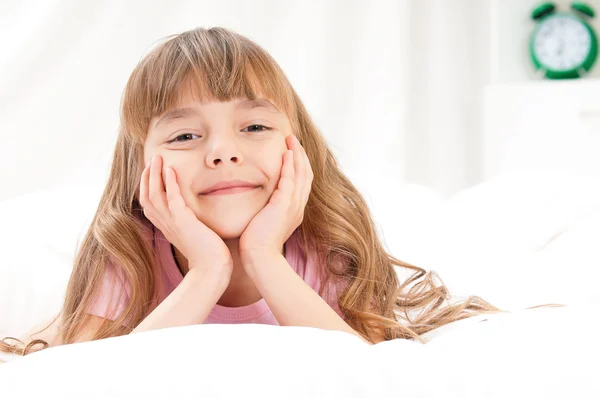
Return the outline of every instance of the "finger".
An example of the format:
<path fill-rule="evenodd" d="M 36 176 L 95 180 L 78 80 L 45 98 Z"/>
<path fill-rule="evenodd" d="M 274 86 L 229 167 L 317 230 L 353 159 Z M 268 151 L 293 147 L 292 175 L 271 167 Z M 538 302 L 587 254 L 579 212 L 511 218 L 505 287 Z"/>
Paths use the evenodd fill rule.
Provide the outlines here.
<path fill-rule="evenodd" d="M 175 225 L 181 227 L 185 221 L 187 216 L 188 217 L 194 213 L 187 206 L 182 196 L 177 180 L 176 172 L 172 168 L 168 167 L 165 171 L 166 195 L 170 213 Z"/>
<path fill-rule="evenodd" d="M 294 157 L 293 151 L 289 150 L 284 154 L 284 159 L 280 181 L 279 185 L 284 184 L 284 190 L 287 189 L 290 194 L 292 189 L 293 191 L 295 180 Z"/>
<path fill-rule="evenodd" d="M 157 211 L 158 213 L 167 215 L 168 209 L 165 190 L 162 179 L 162 160 L 160 156 L 156 155 L 151 162 L 149 182 L 149 198 L 153 206 Z"/>
<path fill-rule="evenodd" d="M 299 164 L 298 169 L 300 170 L 301 176 L 297 185 L 296 188 L 300 190 L 299 196 L 302 202 L 302 207 L 306 204 L 311 191 L 313 176 L 311 165 L 305 150 L 298 140 L 296 138 L 296 142 L 297 154 L 296 154 L 299 159 Z"/>
<path fill-rule="evenodd" d="M 148 183 L 149 185 L 150 162 L 146 166 L 142 172 L 140 179 L 140 196 L 139 201 L 145 216 L 148 218 L 148 214 L 152 205 L 150 201 L 148 196 L 149 192 Z"/>
<path fill-rule="evenodd" d="M 307 202 L 309 197 L 312 190 L 312 185 L 314 178 L 314 173 L 311 166 L 310 161 L 307 155 L 305 155 L 306 167 L 307 171 L 306 180 L 307 182 L 305 188 L 306 189 L 303 195 L 305 205 Z"/>
<path fill-rule="evenodd" d="M 303 159 L 302 149 L 297 137 L 293 136 L 292 141 L 292 150 L 294 153 L 294 179 L 296 194 L 301 194 L 303 190 L 304 183 L 305 171 Z M 299 198 L 303 198 L 300 195 Z"/>
<path fill-rule="evenodd" d="M 284 153 L 283 158 L 283 162 L 282 169 L 280 177 L 277 188 L 273 194 L 273 199 L 275 203 L 279 203 L 283 200 L 289 200 L 293 194 L 294 186 L 293 154 L 293 153 L 290 149 Z"/>
<path fill-rule="evenodd" d="M 165 171 L 166 190 L 166 194 L 169 210 L 173 213 L 177 213 L 186 206 L 185 202 L 181 194 L 180 188 L 179 188 L 175 171 L 171 167 L 167 167 Z"/>
<path fill-rule="evenodd" d="M 290 141 L 290 146 L 294 154 L 294 190 L 292 198 L 294 205 L 294 212 L 297 213 L 303 210 L 304 204 L 304 194 L 306 182 L 305 181 L 305 169 L 303 157 L 302 148 L 296 136 L 292 134 Z"/>

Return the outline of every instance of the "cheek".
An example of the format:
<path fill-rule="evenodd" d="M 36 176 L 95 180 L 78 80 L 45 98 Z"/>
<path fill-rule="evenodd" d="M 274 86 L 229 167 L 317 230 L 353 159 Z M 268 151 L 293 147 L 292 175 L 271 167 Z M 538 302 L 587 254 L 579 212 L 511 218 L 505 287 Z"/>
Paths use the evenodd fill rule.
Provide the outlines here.
<path fill-rule="evenodd" d="M 269 154 L 264 156 L 257 159 L 263 172 L 267 176 L 269 183 L 269 188 L 273 189 L 276 187 L 280 177 L 283 159 L 283 154 L 286 149 L 276 148 L 269 152 Z"/>
<path fill-rule="evenodd" d="M 282 164 L 282 156 L 280 157 L 275 157 L 271 159 L 265 161 L 263 166 L 265 172 L 269 178 L 269 180 L 273 180 L 278 181 L 280 176 Z"/>
<path fill-rule="evenodd" d="M 195 175 L 195 171 L 193 167 L 189 167 L 190 160 L 184 157 L 180 156 L 171 156 L 165 155 L 163 159 L 163 179 L 164 181 L 166 167 L 172 168 L 175 172 L 180 190 L 184 198 L 190 189 L 190 187 Z"/>

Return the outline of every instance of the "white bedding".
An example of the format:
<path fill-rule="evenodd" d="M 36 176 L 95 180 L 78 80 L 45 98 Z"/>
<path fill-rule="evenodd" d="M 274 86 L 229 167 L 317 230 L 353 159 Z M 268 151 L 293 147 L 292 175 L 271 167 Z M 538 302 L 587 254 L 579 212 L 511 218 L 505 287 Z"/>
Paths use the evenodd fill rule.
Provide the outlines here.
<path fill-rule="evenodd" d="M 256 325 L 203 325 L 167 329 L 87 343 L 52 348 L 0 366 L 0 384 L 9 397 L 51 396 L 72 397 L 86 396 L 109 397 L 123 396 L 298 397 L 425 397 L 429 398 L 468 397 L 524 397 L 533 398 L 600 397 L 598 357 L 600 353 L 599 339 L 594 336 L 598 330 L 597 309 L 581 305 L 576 307 L 544 308 L 463 320 L 450 325 L 430 338 L 431 342 L 425 345 L 405 340 L 396 340 L 368 346 L 354 336 L 344 333 L 305 328 Z"/>
<path fill-rule="evenodd" d="M 391 195 L 376 191 L 381 185 L 374 179 L 369 182 L 367 198 L 390 251 L 398 258 L 437 272 L 456 298 L 475 294 L 512 313 L 460 321 L 429 333 L 430 343 L 426 345 L 399 340 L 368 347 L 348 334 L 301 328 L 279 328 L 254 325 L 212 325 L 171 329 L 51 349 L 23 358 L 0 355 L 8 364 L 0 365 L 0 385 L 9 387 L 10 397 L 24 396 L 37 389 L 49 396 L 76 396 L 85 386 L 98 396 L 116 396 L 127 391 L 146 391 L 162 397 L 167 389 L 189 393 L 209 390 L 213 396 L 367 396 L 394 395 L 410 397 L 551 397 L 555 396 L 600 397 L 597 379 L 599 347 L 597 339 L 600 261 L 600 181 L 592 177 L 565 173 L 527 173 L 500 176 L 446 200 L 421 186 L 403 185 L 393 188 Z M 0 336 L 20 335 L 58 311 L 70 270 L 75 244 L 81 237 L 94 212 L 102 187 L 95 185 L 82 190 L 69 187 L 29 195 L 0 204 L 0 249 L 4 255 L 0 267 Z M 560 302 L 568 307 L 522 310 L 530 305 Z M 114 384 L 103 384 L 101 380 L 114 378 Z M 21 392 L 11 390 L 25 387 Z"/>

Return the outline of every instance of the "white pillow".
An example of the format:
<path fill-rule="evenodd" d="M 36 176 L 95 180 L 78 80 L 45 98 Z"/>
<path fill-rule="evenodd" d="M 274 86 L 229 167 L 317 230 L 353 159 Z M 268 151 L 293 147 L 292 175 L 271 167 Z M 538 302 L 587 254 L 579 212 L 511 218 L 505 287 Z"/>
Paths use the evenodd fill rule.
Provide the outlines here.
<path fill-rule="evenodd" d="M 502 308 L 517 309 L 539 304 L 554 303 L 600 302 L 596 282 L 600 274 L 600 224 L 596 215 L 600 210 L 600 180 L 593 177 L 563 172 L 528 172 L 503 175 L 459 193 L 447 200 L 436 228 L 431 230 L 429 238 L 430 250 L 420 253 L 420 265 L 436 271 L 454 295 L 460 296 L 477 295 Z"/>
<path fill-rule="evenodd" d="M 530 250 L 540 250 L 557 233 L 572 226 L 586 216 L 600 208 L 600 177 L 596 177 L 563 171 L 532 171 L 526 172 L 504 173 L 492 179 L 457 193 L 446 202 L 444 226 L 452 230 L 444 232 L 458 231 L 465 238 L 474 239 L 474 243 L 488 247 L 516 248 Z"/>
<path fill-rule="evenodd" d="M 442 194 L 429 187 L 411 183 L 398 183 L 398 176 L 391 173 L 363 173 L 355 171 L 352 174 L 352 181 L 363 196 L 368 205 L 378 232 L 383 244 L 389 252 L 404 261 L 419 263 L 421 259 L 421 254 L 430 250 L 430 244 L 431 230 L 438 228 L 441 219 L 440 214 L 444 208 L 446 200 Z"/>

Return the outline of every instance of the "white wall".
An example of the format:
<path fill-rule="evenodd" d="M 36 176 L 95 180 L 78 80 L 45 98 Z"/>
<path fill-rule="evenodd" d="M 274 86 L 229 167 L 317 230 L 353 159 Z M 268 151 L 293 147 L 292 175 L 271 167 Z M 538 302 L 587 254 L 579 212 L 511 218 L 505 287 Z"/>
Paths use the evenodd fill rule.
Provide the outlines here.
<path fill-rule="evenodd" d="M 600 97 L 600 79 L 584 79 L 586 80 L 544 81 L 489 85 L 486 90 L 483 135 L 484 175 L 487 180 L 501 173 L 529 170 L 559 170 L 595 176 L 600 176 Z"/>

